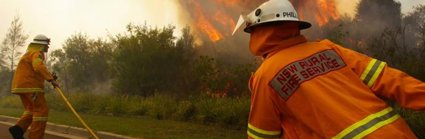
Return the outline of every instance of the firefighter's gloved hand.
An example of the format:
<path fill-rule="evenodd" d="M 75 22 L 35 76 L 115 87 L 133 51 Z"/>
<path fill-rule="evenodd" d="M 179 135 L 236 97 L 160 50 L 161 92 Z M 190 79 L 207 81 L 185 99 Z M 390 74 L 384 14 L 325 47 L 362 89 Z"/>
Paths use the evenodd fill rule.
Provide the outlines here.
<path fill-rule="evenodd" d="M 59 87 L 59 84 L 56 82 L 57 81 L 52 79 L 48 81 L 51 83 L 54 88 Z"/>
<path fill-rule="evenodd" d="M 52 73 L 53 79 L 54 80 L 56 81 L 58 78 L 55 72 Z"/>

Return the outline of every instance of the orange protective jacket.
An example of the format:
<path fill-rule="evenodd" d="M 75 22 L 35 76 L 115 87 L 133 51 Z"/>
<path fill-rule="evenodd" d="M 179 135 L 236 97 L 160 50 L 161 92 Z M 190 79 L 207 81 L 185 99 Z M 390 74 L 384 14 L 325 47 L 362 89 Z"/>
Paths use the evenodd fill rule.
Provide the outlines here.
<path fill-rule="evenodd" d="M 12 84 L 12 93 L 31 93 L 44 92 L 44 80 L 49 80 L 53 79 L 53 78 L 51 74 L 47 69 L 44 63 L 43 62 L 45 58 L 44 57 L 43 51 L 42 51 L 45 46 L 37 44 L 30 44 L 28 47 L 27 51 L 21 58 L 17 66 L 14 76 Z"/>
<path fill-rule="evenodd" d="M 402 107 L 418 110 L 425 110 L 425 83 L 418 80 L 398 70 L 389 67 L 383 62 L 337 45 L 328 40 L 317 42 L 308 42 L 303 36 L 299 36 L 282 40 L 278 37 L 273 37 L 278 31 L 262 34 L 260 38 L 251 38 L 251 51 L 257 55 L 268 54 L 261 65 L 252 76 L 249 82 L 251 93 L 251 110 L 249 115 L 248 138 L 310 139 L 329 138 L 362 138 L 387 139 L 416 138 L 404 120 L 389 106 L 379 98 L 381 96 L 396 100 Z"/>

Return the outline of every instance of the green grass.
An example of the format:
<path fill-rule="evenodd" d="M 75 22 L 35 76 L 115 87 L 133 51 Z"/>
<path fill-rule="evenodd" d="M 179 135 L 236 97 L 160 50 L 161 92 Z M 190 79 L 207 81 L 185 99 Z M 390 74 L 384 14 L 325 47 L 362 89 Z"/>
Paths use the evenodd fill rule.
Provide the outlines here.
<path fill-rule="evenodd" d="M 89 125 L 95 130 L 105 131 L 128 136 L 145 138 L 146 139 L 197 139 L 201 138 L 206 139 L 233 139 L 246 138 L 245 130 L 236 130 L 221 128 L 220 126 L 210 125 L 204 125 L 193 123 L 168 120 L 158 120 L 146 116 L 140 117 L 120 117 L 97 115 L 90 115 L 83 114 L 81 115 Z M 51 110 L 49 114 L 49 122 L 80 127 L 83 127 L 71 112 L 60 112 Z M 0 114 L 9 116 L 18 117 L 22 114 L 22 109 L 10 108 L 0 108 Z"/>
<path fill-rule="evenodd" d="M 99 115 L 138 117 L 147 116 L 154 119 L 161 120 L 168 120 L 181 121 L 202 124 L 217 124 L 225 128 L 238 129 L 242 129 L 246 128 L 248 117 L 250 102 L 248 97 L 232 98 L 212 98 L 208 96 L 201 96 L 182 99 L 178 99 L 172 96 L 157 94 L 153 96 L 147 97 L 120 95 L 98 95 L 87 93 L 74 93 L 67 96 L 67 97 L 71 103 L 78 112 L 86 114 Z M 62 99 L 57 94 L 51 93 L 46 93 L 46 99 L 51 110 L 64 112 L 65 111 L 69 111 Z M 22 104 L 17 96 L 12 95 L 0 98 L 0 107 L 9 108 L 21 108 Z"/>
<path fill-rule="evenodd" d="M 247 123 L 249 110 L 249 98 L 245 97 L 237 98 L 213 98 L 206 96 L 200 96 L 181 100 L 165 95 L 157 94 L 153 96 L 146 97 L 119 95 L 98 95 L 87 93 L 76 93 L 67 96 L 78 112 L 82 114 L 93 129 L 137 137 L 152 138 L 182 138 L 186 139 L 197 138 L 222 138 L 227 139 L 246 138 L 245 131 Z M 45 95 L 51 111 L 50 121 L 56 123 L 81 127 L 81 125 L 68 109 L 62 99 L 57 94 L 49 93 Z M 419 138 L 425 138 L 425 112 L 420 112 L 403 109 L 396 105 L 395 108 L 402 116 Z M 23 107 L 18 97 L 13 95 L 0 98 L 0 114 L 5 114 L 14 116 L 18 116 L 23 112 L 19 109 Z"/>

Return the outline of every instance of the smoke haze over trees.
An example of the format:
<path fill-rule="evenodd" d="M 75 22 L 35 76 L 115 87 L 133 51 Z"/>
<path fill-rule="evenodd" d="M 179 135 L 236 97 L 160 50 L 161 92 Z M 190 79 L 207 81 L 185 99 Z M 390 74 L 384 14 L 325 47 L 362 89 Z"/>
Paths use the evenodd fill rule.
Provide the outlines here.
<path fill-rule="evenodd" d="M 423 62 L 420 62 L 423 58 L 423 53 L 425 47 L 421 40 L 424 36 L 423 32 L 424 16 L 424 5 L 417 6 L 412 12 L 405 15 L 401 15 L 400 3 L 393 0 L 362 0 L 357 7 L 357 13 L 355 17 L 342 16 L 339 20 L 333 21 L 323 27 L 321 33 L 317 34 L 306 34 L 312 38 L 327 38 L 344 46 L 376 58 L 387 62 L 390 66 L 398 68 L 424 81 L 425 79 L 425 75 L 422 69 L 425 69 Z"/>
<path fill-rule="evenodd" d="M 59 74 L 62 83 L 65 88 L 75 91 L 92 91 L 100 85 L 103 91 L 145 96 L 149 96 L 159 92 L 181 96 L 198 95 L 202 92 L 224 94 L 232 96 L 247 95 L 246 81 L 254 67 L 250 62 L 241 63 L 231 62 L 236 60 L 226 60 L 226 54 L 220 54 L 213 57 L 199 54 L 199 50 L 209 46 L 197 46 L 195 43 L 189 27 L 183 28 L 181 37 L 177 38 L 173 36 L 175 28 L 171 26 L 160 28 L 152 28 L 145 25 L 136 25 L 128 24 L 126 33 L 112 36 L 109 41 L 96 40 L 90 39 L 81 33 L 71 36 L 66 42 L 63 49 L 57 50 L 51 53 L 51 63 L 53 63 L 53 70 Z"/>

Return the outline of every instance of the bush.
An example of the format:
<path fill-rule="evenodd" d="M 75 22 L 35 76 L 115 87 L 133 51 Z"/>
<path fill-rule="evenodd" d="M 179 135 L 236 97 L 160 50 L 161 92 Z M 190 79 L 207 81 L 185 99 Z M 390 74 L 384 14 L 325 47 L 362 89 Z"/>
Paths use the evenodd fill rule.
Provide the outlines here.
<path fill-rule="evenodd" d="M 20 99 L 18 95 L 11 95 L 1 98 L 0 105 L 0 107 L 18 108 L 22 108 L 23 110 L 23 107 Z"/>
<path fill-rule="evenodd" d="M 147 114 L 152 117 L 158 119 L 166 119 L 170 118 L 172 114 L 176 112 L 177 106 L 177 101 L 172 97 L 164 95 L 156 94 L 152 97 L 150 97 L 144 100 L 146 101 L 144 102 L 148 109 Z"/>
<path fill-rule="evenodd" d="M 128 105 L 128 114 L 131 115 L 142 116 L 146 114 L 149 108 L 147 104 L 148 103 L 145 103 L 146 98 L 135 96 L 131 96 L 127 102 L 128 103 L 132 103 Z"/>
<path fill-rule="evenodd" d="M 97 95 L 85 93 L 77 93 L 66 97 L 71 101 L 71 102 L 75 109 L 80 113 L 99 114 L 103 115 L 124 116 L 147 116 L 158 119 L 172 119 L 186 121 L 199 122 L 205 124 L 218 124 L 229 128 L 240 129 L 244 129 L 247 124 L 250 104 L 249 97 L 239 97 L 233 98 L 229 97 L 219 98 L 213 98 L 209 96 L 200 96 L 182 100 L 178 100 L 174 97 L 168 95 L 158 94 L 158 93 L 150 97 L 146 97 L 122 95 Z M 425 127 L 425 112 L 420 112 L 403 109 L 396 105 L 393 106 L 407 122 L 416 135 L 420 138 L 425 138 Z M 58 111 L 70 111 L 59 95 L 55 93 L 48 93 L 45 95 L 50 109 Z M 15 95 L 10 95 L 5 97 L 0 98 L 0 107 L 21 109 L 23 108 L 19 97 Z"/>
<path fill-rule="evenodd" d="M 246 126 L 249 109 L 249 97 L 235 98 L 226 97 L 224 98 L 213 98 L 209 96 L 202 96 L 190 98 L 182 100 L 178 100 L 174 97 L 157 93 L 150 97 L 146 97 L 123 95 L 98 95 L 86 93 L 77 93 L 66 96 L 74 107 L 79 113 L 98 114 L 102 115 L 123 116 L 147 116 L 159 119 L 173 119 L 177 120 L 198 122 L 206 124 L 218 124 L 229 127 L 240 129 Z M 46 98 L 50 109 L 58 111 L 69 111 L 69 109 L 59 95 L 55 93 L 47 93 Z M 8 96 L 0 99 L 0 107 L 17 108 L 23 108 L 18 96 Z"/>
<path fill-rule="evenodd" d="M 198 113 L 196 120 L 200 121 L 204 123 L 218 123 L 232 127 L 239 128 L 246 127 L 247 123 L 248 116 L 250 104 L 249 102 L 249 98 L 245 97 L 241 98 L 213 98 L 205 96 L 199 99 L 195 102 Z"/>
<path fill-rule="evenodd" d="M 405 119 L 409 126 L 416 135 L 417 137 L 421 139 L 425 138 L 425 117 L 425 112 L 421 112 L 405 109 L 397 105 L 396 107 L 395 105 L 395 110 Z"/>
<path fill-rule="evenodd" d="M 180 102 L 179 101 L 176 112 L 172 115 L 174 115 L 173 117 L 178 120 L 187 121 L 193 119 L 193 118 L 197 113 L 197 111 L 195 105 L 190 101 L 185 100 Z"/>

